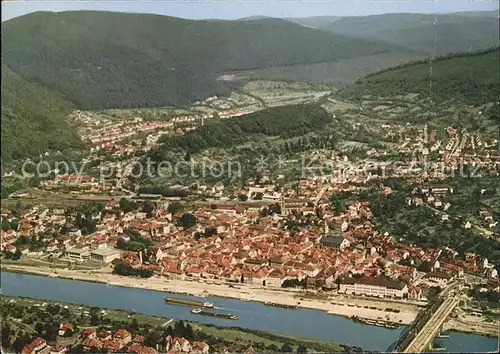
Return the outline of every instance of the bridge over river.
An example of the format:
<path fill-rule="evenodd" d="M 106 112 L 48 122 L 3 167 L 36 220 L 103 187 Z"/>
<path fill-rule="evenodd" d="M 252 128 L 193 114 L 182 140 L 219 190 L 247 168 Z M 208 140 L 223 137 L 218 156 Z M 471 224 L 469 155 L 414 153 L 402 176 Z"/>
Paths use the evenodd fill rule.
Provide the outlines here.
<path fill-rule="evenodd" d="M 414 353 L 427 351 L 431 347 L 433 339 L 438 335 L 444 323 L 448 317 L 458 305 L 460 301 L 460 296 L 459 292 L 454 292 L 458 285 L 456 282 L 451 284 L 444 290 L 441 293 L 434 302 L 420 312 L 410 328 L 402 334 L 394 349 L 395 352 Z"/>

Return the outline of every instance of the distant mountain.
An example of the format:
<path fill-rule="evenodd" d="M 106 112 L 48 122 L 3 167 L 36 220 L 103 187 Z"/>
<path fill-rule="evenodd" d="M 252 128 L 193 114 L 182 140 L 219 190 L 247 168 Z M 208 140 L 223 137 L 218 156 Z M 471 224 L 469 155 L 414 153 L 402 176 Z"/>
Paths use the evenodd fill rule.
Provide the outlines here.
<path fill-rule="evenodd" d="M 402 46 L 412 50 L 440 55 L 453 52 L 474 51 L 499 45 L 499 22 L 495 12 L 480 12 L 470 13 L 465 12 L 450 14 L 391 14 L 357 17 L 345 17 L 327 26 L 321 28 L 335 33 L 378 40 Z"/>
<path fill-rule="evenodd" d="M 371 95 L 382 97 L 387 97 L 403 95 L 410 93 L 417 93 L 426 98 L 431 94 L 434 101 L 441 101 L 454 100 L 474 105 L 479 105 L 491 102 L 497 102 L 500 95 L 500 75 L 498 66 L 500 61 L 500 50 L 499 47 L 479 52 L 456 54 L 437 58 L 432 64 L 432 75 L 429 69 L 429 61 L 423 61 L 410 63 L 369 75 L 344 90 L 340 93 L 345 96 L 356 97 Z"/>
<path fill-rule="evenodd" d="M 343 18 L 344 17 L 336 16 L 312 16 L 314 17 L 296 18 L 287 18 L 286 20 L 302 25 L 307 27 L 316 28 L 324 28 L 330 26 L 335 22 Z"/>
<path fill-rule="evenodd" d="M 39 12 L 12 19 L 2 23 L 3 58 L 8 67 L 26 80 L 42 83 L 49 88 L 63 94 L 82 109 L 176 105 L 183 105 L 212 94 L 227 94 L 230 88 L 216 78 L 224 72 L 281 66 L 317 63 L 361 57 L 368 55 L 406 51 L 396 46 L 370 39 L 356 39 L 340 34 L 308 28 L 280 19 L 259 19 L 251 21 L 196 21 L 156 15 L 106 12 L 78 11 L 54 13 Z"/>
<path fill-rule="evenodd" d="M 81 143 L 75 133 L 67 119 L 68 115 L 75 106 L 59 95 L 39 85 L 28 82 L 15 74 L 2 63 L 2 88 L 1 92 L 2 106 L 2 118 L 1 141 L 2 163 L 40 154 L 49 149 L 60 150 L 71 147 L 81 147 Z"/>
<path fill-rule="evenodd" d="M 270 17 L 258 15 L 254 16 L 251 16 L 239 19 L 237 20 L 240 21 L 250 21 L 263 20 L 270 19 Z"/>
<path fill-rule="evenodd" d="M 449 14 L 452 15 L 469 17 L 473 17 L 494 18 L 498 18 L 499 14 L 499 10 L 494 10 L 490 11 L 482 11 L 456 12 Z"/>

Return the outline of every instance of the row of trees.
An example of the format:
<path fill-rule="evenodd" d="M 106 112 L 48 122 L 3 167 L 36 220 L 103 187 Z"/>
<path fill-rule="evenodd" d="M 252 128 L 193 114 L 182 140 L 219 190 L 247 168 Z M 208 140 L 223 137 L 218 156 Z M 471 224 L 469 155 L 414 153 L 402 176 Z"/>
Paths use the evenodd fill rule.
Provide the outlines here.
<path fill-rule="evenodd" d="M 132 266 L 122 264 L 118 264 L 114 267 L 113 274 L 115 274 L 127 276 L 134 276 L 144 278 L 148 278 L 152 276 L 153 275 L 153 271 L 148 269 L 137 268 L 133 268 Z"/>

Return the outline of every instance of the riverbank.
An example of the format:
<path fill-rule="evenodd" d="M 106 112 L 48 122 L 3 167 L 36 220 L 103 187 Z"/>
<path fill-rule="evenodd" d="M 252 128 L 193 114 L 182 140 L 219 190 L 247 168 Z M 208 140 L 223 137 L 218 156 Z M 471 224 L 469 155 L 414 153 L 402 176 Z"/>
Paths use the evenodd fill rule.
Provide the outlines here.
<path fill-rule="evenodd" d="M 346 317 L 356 316 L 367 319 L 382 320 L 404 324 L 408 324 L 412 322 L 419 310 L 418 306 L 403 303 L 394 305 L 394 302 L 386 303 L 382 300 L 369 300 L 337 297 L 332 301 L 306 298 L 295 292 L 252 287 L 241 285 L 230 286 L 223 284 L 210 284 L 191 281 L 175 280 L 157 276 L 145 279 L 127 277 L 106 273 L 95 273 L 37 267 L 6 265 L 3 270 L 22 272 L 52 277 L 103 283 L 115 286 L 128 287 L 198 296 L 213 296 L 230 298 L 248 301 L 255 301 L 264 303 L 269 302 L 276 304 L 325 311 L 333 315 L 340 315 Z M 401 312 L 397 313 L 384 311 L 386 307 L 397 308 Z"/>
<path fill-rule="evenodd" d="M 490 337 L 500 338 L 500 323 L 493 324 L 489 324 L 478 322 L 463 321 L 456 319 L 451 319 L 443 324 L 443 330 L 448 331 L 462 332 L 463 333 L 477 334 Z"/>
<path fill-rule="evenodd" d="M 226 330 L 235 329 L 272 333 L 299 338 L 310 338 L 317 341 L 332 341 L 352 347 L 357 346 L 369 351 L 386 352 L 402 334 L 403 328 L 393 329 L 367 325 L 339 316 L 329 315 L 327 312 L 302 308 L 292 309 L 270 306 L 260 302 L 235 300 L 230 298 L 216 297 L 199 298 L 188 296 L 177 296 L 194 300 L 216 302 L 217 311 L 236 314 L 240 317 L 237 322 L 192 314 L 190 307 L 165 304 L 164 296 L 172 296 L 165 292 L 142 289 L 139 285 L 142 280 L 136 279 L 137 287 L 108 286 L 102 282 L 89 282 L 53 277 L 18 273 L 2 272 L 1 277 L 3 294 L 7 296 L 34 297 L 40 302 L 49 301 L 73 303 L 95 308 L 123 310 L 148 316 L 161 317 L 199 323 L 204 325 L 221 327 L 222 337 L 226 335 Z M 494 351 L 497 347 L 497 338 L 454 332 L 450 332 L 450 338 L 444 340 L 447 348 L 454 348 L 456 352 Z M 188 284 L 183 290 L 191 292 Z M 325 298 L 328 294 L 322 294 Z"/>
<path fill-rule="evenodd" d="M 38 335 L 34 328 L 35 324 L 32 318 L 33 311 L 43 313 L 50 306 L 59 308 L 57 318 L 62 320 L 60 310 L 64 310 L 69 317 L 65 317 L 63 321 L 77 325 L 80 331 L 86 328 L 96 328 L 88 322 L 91 312 L 99 314 L 100 326 L 104 326 L 113 331 L 124 327 L 131 331 L 135 329 L 136 335 L 154 332 L 158 333 L 160 339 L 166 330 L 171 332 L 175 330 L 177 320 L 162 317 L 139 314 L 134 312 L 89 306 L 67 302 L 34 299 L 15 296 L 1 296 L 0 301 L 3 318 L 2 322 L 7 324 L 12 328 L 16 328 L 19 322 L 29 330 L 29 334 L 33 336 Z M 347 352 L 360 351 L 360 348 L 341 345 L 331 341 L 324 341 L 313 339 L 297 337 L 241 328 L 231 328 L 186 321 L 179 321 L 191 326 L 197 339 L 208 342 L 211 346 L 224 344 L 231 349 L 241 351 L 250 345 L 259 350 L 273 350 L 278 351 L 285 344 L 290 345 L 294 351 L 301 346 L 317 351 L 328 352 Z M 74 335 L 68 338 L 58 336 L 53 344 L 76 345 L 78 341 L 79 335 Z M 18 309 L 17 313 L 24 313 L 23 323 L 11 317 L 15 307 Z M 36 320 L 43 322 L 43 317 Z"/>

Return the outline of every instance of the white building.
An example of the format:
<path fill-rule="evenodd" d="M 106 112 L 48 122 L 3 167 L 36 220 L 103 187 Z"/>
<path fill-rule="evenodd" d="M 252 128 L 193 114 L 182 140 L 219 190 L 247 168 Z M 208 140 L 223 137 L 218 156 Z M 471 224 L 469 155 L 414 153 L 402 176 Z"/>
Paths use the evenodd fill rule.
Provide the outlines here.
<path fill-rule="evenodd" d="M 91 260 L 104 263 L 110 263 L 115 259 L 120 258 L 121 253 L 120 250 L 116 249 L 96 249 L 90 253 L 90 256 Z"/>
<path fill-rule="evenodd" d="M 345 280 L 344 283 L 340 284 L 339 293 L 373 296 L 382 298 L 385 297 L 392 297 L 401 298 L 408 293 L 408 286 L 401 282 L 390 280 L 384 277 L 353 277 Z"/>

